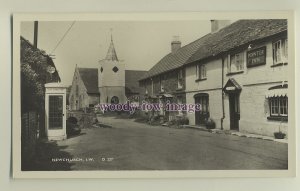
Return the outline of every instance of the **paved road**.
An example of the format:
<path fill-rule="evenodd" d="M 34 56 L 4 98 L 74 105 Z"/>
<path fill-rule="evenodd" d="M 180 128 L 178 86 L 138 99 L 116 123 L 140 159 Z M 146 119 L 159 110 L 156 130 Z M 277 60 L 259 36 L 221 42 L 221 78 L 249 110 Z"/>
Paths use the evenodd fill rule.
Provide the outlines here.
<path fill-rule="evenodd" d="M 287 169 L 288 153 L 287 144 L 264 140 L 221 134 L 214 134 L 193 129 L 178 129 L 166 127 L 152 126 L 136 122 L 132 119 L 117 119 L 113 117 L 107 117 L 99 119 L 103 122 L 112 124 L 113 128 L 99 128 L 85 129 L 81 135 L 57 143 L 63 153 L 67 153 L 70 158 L 79 158 L 77 162 L 72 162 L 71 169 L 78 170 L 180 170 L 185 169 L 189 170 L 204 169 L 204 170 L 219 169 Z"/>

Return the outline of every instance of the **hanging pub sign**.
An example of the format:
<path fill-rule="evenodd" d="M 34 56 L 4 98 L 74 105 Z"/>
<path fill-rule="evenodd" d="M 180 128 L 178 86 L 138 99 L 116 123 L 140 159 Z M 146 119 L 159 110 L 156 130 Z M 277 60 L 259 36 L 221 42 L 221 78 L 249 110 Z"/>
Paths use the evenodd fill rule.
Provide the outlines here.
<path fill-rule="evenodd" d="M 262 47 L 248 51 L 247 54 L 247 66 L 248 68 L 251 67 L 262 65 L 266 64 L 266 46 Z"/>

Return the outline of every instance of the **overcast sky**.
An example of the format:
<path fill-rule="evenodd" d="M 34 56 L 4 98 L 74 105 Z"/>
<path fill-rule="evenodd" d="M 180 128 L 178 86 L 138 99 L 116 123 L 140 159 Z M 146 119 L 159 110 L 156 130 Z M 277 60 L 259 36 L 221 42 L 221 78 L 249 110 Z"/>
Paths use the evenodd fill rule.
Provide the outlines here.
<path fill-rule="evenodd" d="M 126 69 L 135 70 L 148 70 L 160 60 L 164 56 L 170 52 L 171 48 L 171 43 L 173 36 L 179 36 L 183 46 L 201 37 L 210 32 L 210 21 L 205 21 L 129 21 L 115 22 L 77 21 L 54 52 L 55 57 L 54 62 L 58 70 L 63 83 L 71 85 L 73 75 L 76 64 L 80 67 L 84 67 L 93 68 L 98 67 L 98 60 L 104 59 L 106 55 L 109 46 L 111 30 L 112 29 L 114 43 L 119 60 L 124 60 Z M 47 22 L 39 22 L 38 41 L 38 48 L 46 51 L 47 55 L 51 53 L 67 30 L 71 26 L 72 22 L 65 22 L 61 21 Z M 33 22 L 22 22 L 21 27 L 21 35 L 32 43 L 33 41 Z"/>

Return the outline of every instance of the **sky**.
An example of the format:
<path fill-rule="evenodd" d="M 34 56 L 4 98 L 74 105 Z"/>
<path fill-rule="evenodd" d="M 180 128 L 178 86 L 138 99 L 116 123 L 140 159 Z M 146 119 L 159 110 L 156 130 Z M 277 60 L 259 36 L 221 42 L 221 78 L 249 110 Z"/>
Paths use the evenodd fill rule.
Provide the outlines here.
<path fill-rule="evenodd" d="M 200 20 L 198 21 L 108 21 L 76 21 L 67 34 L 56 49 L 55 48 L 60 40 L 73 23 L 72 21 L 41 21 L 38 25 L 38 48 L 44 50 L 47 54 L 51 54 L 55 55 L 54 62 L 59 73 L 63 83 L 67 85 L 71 85 L 76 63 L 78 67 L 95 68 L 99 66 L 98 61 L 105 58 L 110 43 L 111 33 L 112 35 L 118 59 L 123 61 L 127 70 L 148 70 L 158 62 L 162 58 L 171 51 L 171 42 L 174 36 L 179 36 L 182 46 L 194 41 L 211 31 L 210 21 L 206 20 Z M 34 23 L 27 21 L 21 23 L 21 35 L 33 44 L 33 39 Z"/>

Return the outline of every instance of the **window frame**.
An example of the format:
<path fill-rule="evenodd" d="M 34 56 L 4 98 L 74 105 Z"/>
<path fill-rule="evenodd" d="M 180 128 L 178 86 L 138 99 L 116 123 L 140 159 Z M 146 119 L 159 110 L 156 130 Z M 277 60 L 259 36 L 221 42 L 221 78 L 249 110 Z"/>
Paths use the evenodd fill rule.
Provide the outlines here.
<path fill-rule="evenodd" d="M 280 39 L 275 41 L 272 44 L 273 60 L 273 65 L 279 64 L 282 63 L 282 40 Z M 278 58 L 279 56 L 280 58 L 280 59 Z"/>
<path fill-rule="evenodd" d="M 203 80 L 207 79 L 207 72 L 206 65 L 204 64 L 198 64 L 196 67 L 196 76 L 197 80 Z"/>
<path fill-rule="evenodd" d="M 183 75 L 183 69 L 180 69 L 177 74 L 177 87 L 178 89 L 182 89 L 184 85 L 183 78 L 184 80 Z"/>
<path fill-rule="evenodd" d="M 272 97 L 268 98 L 269 103 L 270 117 L 280 117 L 287 118 L 288 116 L 288 97 L 286 96 L 275 96 L 277 97 Z M 286 102 L 283 104 L 281 103 Z"/>
<path fill-rule="evenodd" d="M 165 84 L 164 84 L 166 80 L 166 75 L 162 75 L 162 77 L 161 75 L 159 79 L 160 85 L 160 92 L 165 92 Z"/>
<path fill-rule="evenodd" d="M 75 88 L 76 94 L 76 96 L 79 96 L 79 86 L 80 85 L 76 84 L 76 90 Z"/>
<path fill-rule="evenodd" d="M 246 55 L 244 51 L 241 52 L 235 53 L 233 53 L 228 55 L 227 66 L 227 72 L 228 74 L 233 73 L 239 73 L 244 71 L 245 69 L 245 55 Z M 240 62 L 241 63 L 237 64 L 237 57 L 239 57 L 238 62 Z M 233 70 L 233 66 L 235 66 L 235 70 Z"/>
<path fill-rule="evenodd" d="M 272 50 L 273 66 L 276 65 L 286 63 L 288 62 L 288 38 L 282 38 L 278 40 L 272 42 Z M 278 57 L 280 57 L 280 60 L 278 60 Z M 278 43 L 279 45 L 279 50 L 278 47 Z"/>

